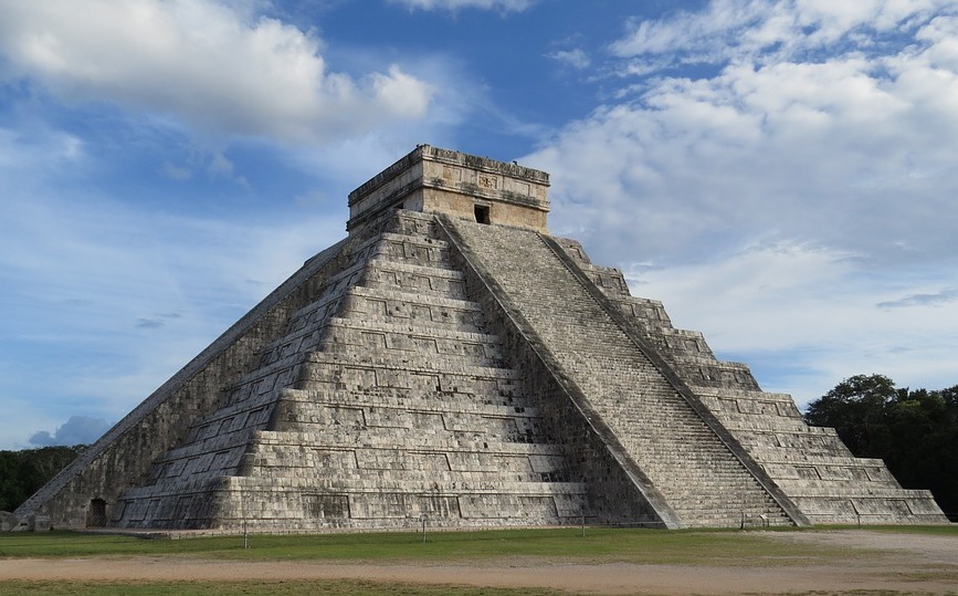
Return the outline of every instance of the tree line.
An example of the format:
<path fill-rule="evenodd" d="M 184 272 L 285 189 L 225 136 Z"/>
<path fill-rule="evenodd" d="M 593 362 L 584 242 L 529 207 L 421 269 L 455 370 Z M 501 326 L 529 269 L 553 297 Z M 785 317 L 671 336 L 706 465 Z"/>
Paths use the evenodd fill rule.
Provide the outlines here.
<path fill-rule="evenodd" d="M 70 446 L 56 446 L 14 451 L 0 451 L 0 511 L 12 512 L 22 503 L 62 469 L 76 458 L 86 447 L 85 445 Z"/>
<path fill-rule="evenodd" d="M 882 374 L 853 376 L 843 381 L 825 395 L 809 404 L 804 417 L 809 425 L 832 427 L 856 457 L 882 458 L 891 472 L 904 488 L 930 490 L 941 508 L 952 521 L 958 521 L 958 385 L 940 390 L 897 388 L 893 380 Z"/>

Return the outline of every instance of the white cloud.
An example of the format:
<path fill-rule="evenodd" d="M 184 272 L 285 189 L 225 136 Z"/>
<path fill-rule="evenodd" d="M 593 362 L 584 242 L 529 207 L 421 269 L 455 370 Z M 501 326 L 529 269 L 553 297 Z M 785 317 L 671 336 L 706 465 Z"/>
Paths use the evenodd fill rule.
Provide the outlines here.
<path fill-rule="evenodd" d="M 738 62 L 724 66 L 714 77 L 695 80 L 664 77 L 647 83 L 642 96 L 599 108 L 589 118 L 567 125 L 548 145 L 527 160 L 553 173 L 555 201 L 574 205 L 577 211 L 568 217 L 578 228 L 615 229 L 630 220 L 629 231 L 642 233 L 637 241 L 623 235 L 607 239 L 609 249 L 618 240 L 631 247 L 636 241 L 651 259 L 690 256 L 703 238 L 730 239 L 729 251 L 771 230 L 886 259 L 926 259 L 956 253 L 947 225 L 958 209 L 946 198 L 958 192 L 958 172 L 951 166 L 958 158 L 958 73 L 942 65 L 952 39 L 941 32 L 951 21 L 938 18 L 916 29 L 914 40 L 904 40 L 886 54 L 868 59 L 853 51 L 813 62 L 781 61 L 768 64 Z M 569 209 L 555 210 L 559 225 Z"/>
<path fill-rule="evenodd" d="M 523 162 L 552 172 L 552 231 L 582 239 L 596 262 L 629 268 L 632 261 L 645 263 L 638 293 L 663 300 L 679 324 L 704 331 L 715 351 L 769 356 L 791 352 L 804 377 L 772 388 L 797 391 L 802 399 L 817 397 L 847 375 L 882 371 L 905 385 L 939 388 L 953 383 L 956 327 L 954 288 L 958 287 L 958 245 L 951 224 L 958 219 L 958 169 L 958 44 L 954 2 L 763 2 L 716 0 L 700 12 L 685 12 L 661 21 L 632 23 L 629 35 L 611 47 L 621 58 L 625 89 L 615 101 L 566 126 Z M 691 61 L 710 64 L 696 79 L 669 75 L 667 69 L 632 86 L 632 76 Z"/>
<path fill-rule="evenodd" d="M 396 112 L 410 116 L 422 115 L 426 113 L 432 93 L 432 89 L 416 78 L 402 72 L 398 66 L 393 65 L 389 67 L 388 75 L 377 74 L 371 75 L 371 85 L 377 98 L 385 104 L 393 107 Z"/>
<path fill-rule="evenodd" d="M 477 9 L 496 10 L 506 12 L 521 12 L 535 4 L 538 0 L 390 0 L 391 2 L 401 4 L 411 9 L 456 11 L 462 9 L 472 8 Z"/>
<path fill-rule="evenodd" d="M 244 136 L 262 136 L 300 142 L 323 142 L 350 134 L 359 134 L 387 123 L 423 117 L 436 90 L 431 85 L 404 72 L 397 64 L 357 79 L 329 70 L 321 53 L 323 44 L 315 35 L 271 18 L 256 15 L 215 0 L 131 0 L 119 3 L 102 0 L 76 0 L 67 2 L 0 0 L 0 50 L 18 75 L 37 80 L 68 101 L 107 101 L 175 117 L 201 130 Z"/>
<path fill-rule="evenodd" d="M 577 69 L 584 69 L 590 66 L 591 61 L 587 53 L 581 49 L 577 48 L 570 50 L 559 50 L 549 53 L 547 57 L 567 66 Z"/>
<path fill-rule="evenodd" d="M 765 62 L 812 56 L 814 52 L 841 50 L 843 44 L 857 45 L 860 52 L 880 51 L 889 34 L 907 35 L 938 12 L 958 10 L 958 3 L 953 0 L 861 0 L 854 2 L 835 2 L 828 0 L 712 0 L 701 12 L 682 11 L 669 18 L 653 21 L 634 21 L 627 36 L 611 45 L 612 51 L 622 57 L 633 57 L 641 60 L 656 56 L 670 56 L 675 63 L 701 62 L 710 64 L 747 59 Z"/>
<path fill-rule="evenodd" d="M 763 383 L 764 389 L 790 393 L 803 403 L 815 399 L 847 376 L 880 372 L 894 378 L 900 385 L 938 389 L 956 384 L 953 367 L 946 364 L 958 348 L 958 292 L 954 290 L 958 275 L 953 271 L 920 272 L 900 270 L 889 276 L 866 275 L 858 268 L 855 255 L 783 241 L 751 246 L 723 258 L 668 268 L 627 267 L 625 272 L 635 295 L 661 299 L 677 327 L 705 331 L 708 343 L 722 357 L 749 355 L 747 363 L 775 378 L 774 383 Z"/>
<path fill-rule="evenodd" d="M 70 446 L 82 444 L 92 444 L 110 428 L 111 424 L 105 420 L 86 416 L 71 416 L 68 421 L 59 426 L 53 434 L 47 431 L 39 431 L 33 434 L 29 440 L 30 444 L 43 447 L 45 446 L 62 445 Z"/>

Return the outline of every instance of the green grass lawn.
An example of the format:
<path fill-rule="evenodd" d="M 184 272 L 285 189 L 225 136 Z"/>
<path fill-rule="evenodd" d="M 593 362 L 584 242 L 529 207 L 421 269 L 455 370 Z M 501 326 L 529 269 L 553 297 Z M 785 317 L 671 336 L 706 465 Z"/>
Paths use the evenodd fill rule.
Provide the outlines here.
<path fill-rule="evenodd" d="M 177 539 L 145 539 L 131 536 L 66 532 L 0 534 L 0 557 L 59 557 L 200 555 L 206 558 L 263 560 L 368 561 L 473 561 L 484 558 L 525 556 L 532 557 L 566 558 L 583 562 L 593 561 L 646 563 L 727 564 L 758 559 L 785 560 L 791 557 L 830 556 L 819 547 L 813 549 L 803 544 L 770 540 L 765 532 L 728 530 L 668 530 L 589 528 L 565 528 L 561 529 L 527 529 L 427 532 L 426 541 L 418 532 L 347 533 L 292 535 L 250 535 L 245 549 L 243 536 L 194 537 Z M 890 526 L 861 528 L 861 532 L 878 531 L 958 536 L 957 524 L 949 526 Z M 775 530 L 810 532 L 834 529 L 825 527 L 808 530 Z"/>
<path fill-rule="evenodd" d="M 868 554 L 770 538 L 767 532 L 753 531 L 662 530 L 590 528 L 557 529 L 428 532 L 425 543 L 420 533 L 409 532 L 306 535 L 250 535 L 246 549 L 243 536 L 204 537 L 150 540 L 127 536 L 64 532 L 0 534 L 0 558 L 176 556 L 231 560 L 405 563 L 471 563 L 509 559 L 534 561 L 538 558 L 588 564 L 623 562 L 631 563 L 761 567 L 813 563 Z M 290 595 L 313 594 L 349 595 L 358 594 L 449 594 L 450 586 L 391 584 L 354 580 L 316 581 L 291 580 L 287 581 L 199 582 L 139 582 L 21 581 L 0 583 L 0 594 L 82 594 L 86 595 L 141 594 L 271 594 Z M 958 525 L 951 526 L 862 528 L 862 533 L 877 530 L 958 537 Z M 529 589 L 456 588 L 456 594 L 510 595 L 540 595 L 555 591 Z M 834 528 L 821 528 L 810 530 L 776 530 L 810 532 Z"/>
<path fill-rule="evenodd" d="M 504 557 L 537 557 L 560 558 L 579 561 L 651 563 L 728 564 L 759 558 L 780 560 L 822 553 L 820 548 L 813 551 L 804 545 L 770 541 L 762 532 L 589 528 L 584 533 L 578 528 L 562 529 L 526 529 L 430 532 L 423 542 L 422 534 L 410 532 L 292 535 L 250 535 L 246 549 L 243 536 L 204 537 L 151 540 L 127 536 L 65 532 L 0 534 L 0 557 L 60 557 L 194 555 L 210 558 L 262 560 L 365 561 L 474 561 L 478 559 Z"/>

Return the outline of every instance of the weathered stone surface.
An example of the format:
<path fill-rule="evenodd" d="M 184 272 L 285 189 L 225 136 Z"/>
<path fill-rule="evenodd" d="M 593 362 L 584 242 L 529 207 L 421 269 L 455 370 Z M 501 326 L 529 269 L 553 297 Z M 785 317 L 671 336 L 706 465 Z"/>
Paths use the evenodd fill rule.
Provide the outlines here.
<path fill-rule="evenodd" d="M 591 264 L 580 244 L 546 234 L 548 175 L 543 172 L 422 145 L 350 195 L 349 237 L 316 256 L 15 512 L 11 525 L 37 519 L 58 528 L 108 525 L 119 528 L 254 530 L 279 532 L 415 528 L 424 517 L 439 527 L 496 527 L 598 523 L 668 527 L 851 522 L 929 523 L 946 521 L 927 491 L 903 491 L 880 461 L 853 458 L 832 430 L 806 427 L 790 397 L 762 392 L 746 365 L 717 361 L 700 333 L 674 329 L 660 301 L 632 297 L 620 271 Z"/>
<path fill-rule="evenodd" d="M 425 145 L 421 146 L 352 192 L 349 197 L 350 219 L 346 228 L 352 233 L 390 209 L 399 208 L 421 212 L 444 213 L 454 216 L 527 228 L 545 232 L 549 203 L 547 195 L 549 177 L 547 173 L 529 168 Z"/>

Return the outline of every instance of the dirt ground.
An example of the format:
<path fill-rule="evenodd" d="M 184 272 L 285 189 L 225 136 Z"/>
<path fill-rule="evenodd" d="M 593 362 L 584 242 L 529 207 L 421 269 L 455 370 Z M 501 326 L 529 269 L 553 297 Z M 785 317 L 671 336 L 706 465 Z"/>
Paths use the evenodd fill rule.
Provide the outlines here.
<path fill-rule="evenodd" d="M 173 557 L 147 557 L 96 559 L 0 559 L 0 582 L 7 579 L 46 580 L 198 580 L 209 581 L 319 579 L 358 579 L 411 583 L 450 584 L 496 587 L 534 587 L 600 594 L 761 594 L 866 592 L 924 594 L 958 594 L 958 538 L 871 532 L 834 531 L 801 533 L 769 533 L 775 540 L 792 540 L 849 550 L 857 554 L 822 565 L 820 560 L 808 563 L 792 561 L 779 566 L 751 567 L 746 562 L 736 567 L 628 564 L 624 563 L 590 565 L 538 559 L 467 564 L 348 564 L 297 562 L 262 562 L 214 561 Z"/>

